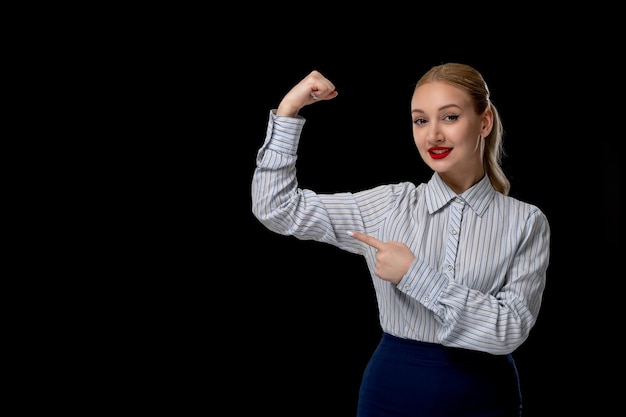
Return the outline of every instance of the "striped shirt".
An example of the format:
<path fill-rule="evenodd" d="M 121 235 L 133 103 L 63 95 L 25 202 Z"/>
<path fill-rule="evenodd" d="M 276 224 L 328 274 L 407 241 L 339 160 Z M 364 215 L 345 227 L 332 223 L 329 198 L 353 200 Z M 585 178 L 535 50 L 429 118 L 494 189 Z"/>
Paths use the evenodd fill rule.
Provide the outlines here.
<path fill-rule="evenodd" d="M 546 216 L 535 206 L 497 192 L 491 185 L 487 176 L 460 195 L 455 194 L 435 172 L 427 183 L 416 185 L 409 182 L 381 185 L 364 191 L 322 194 L 299 188 L 296 176 L 296 153 L 305 118 L 276 116 L 271 110 L 265 140 L 258 152 L 251 190 L 253 215 L 268 229 L 279 234 L 327 243 L 364 257 L 372 279 L 379 309 L 379 320 L 383 331 L 398 337 L 497 354 L 510 354 L 526 340 L 537 319 L 541 304 L 549 261 L 550 229 Z M 416 257 L 407 273 L 397 285 L 375 276 L 375 249 L 348 235 L 347 231 L 360 231 L 383 241 L 405 242 Z"/>

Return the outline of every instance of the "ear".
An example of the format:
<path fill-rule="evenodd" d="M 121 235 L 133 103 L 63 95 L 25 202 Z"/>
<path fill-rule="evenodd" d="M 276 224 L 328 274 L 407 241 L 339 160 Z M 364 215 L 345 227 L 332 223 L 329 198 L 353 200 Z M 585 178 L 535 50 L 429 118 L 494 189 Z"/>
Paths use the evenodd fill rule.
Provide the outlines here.
<path fill-rule="evenodd" d="M 492 109 L 488 107 L 481 116 L 481 137 L 487 137 L 490 133 L 493 127 L 494 115 Z"/>

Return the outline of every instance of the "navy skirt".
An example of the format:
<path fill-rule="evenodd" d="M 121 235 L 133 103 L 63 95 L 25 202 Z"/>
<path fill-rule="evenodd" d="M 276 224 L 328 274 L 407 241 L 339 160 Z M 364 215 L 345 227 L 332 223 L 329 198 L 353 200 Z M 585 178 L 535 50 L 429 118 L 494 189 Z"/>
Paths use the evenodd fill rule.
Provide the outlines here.
<path fill-rule="evenodd" d="M 357 417 L 520 417 L 522 408 L 519 378 L 513 357 L 509 355 L 492 355 L 487 353 L 447 347 L 441 345 L 404 339 L 384 333 L 365 369 L 360 388 Z"/>

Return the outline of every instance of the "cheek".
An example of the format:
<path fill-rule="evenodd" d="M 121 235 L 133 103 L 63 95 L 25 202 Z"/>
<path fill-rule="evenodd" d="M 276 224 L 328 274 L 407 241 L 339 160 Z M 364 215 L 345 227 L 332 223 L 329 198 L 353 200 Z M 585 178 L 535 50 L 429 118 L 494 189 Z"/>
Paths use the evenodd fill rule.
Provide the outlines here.
<path fill-rule="evenodd" d="M 423 132 L 417 131 L 419 130 L 414 129 L 413 132 L 413 138 L 415 145 L 419 148 L 423 148 L 426 142 L 426 137 Z"/>

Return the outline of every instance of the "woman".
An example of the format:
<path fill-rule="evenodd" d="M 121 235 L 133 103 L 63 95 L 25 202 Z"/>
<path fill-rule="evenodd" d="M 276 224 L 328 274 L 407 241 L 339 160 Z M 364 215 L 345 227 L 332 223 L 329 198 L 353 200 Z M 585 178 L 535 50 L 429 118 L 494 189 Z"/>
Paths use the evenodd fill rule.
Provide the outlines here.
<path fill-rule="evenodd" d="M 334 84 L 315 70 L 286 93 L 276 110 L 270 112 L 266 139 L 258 153 L 252 184 L 252 211 L 260 222 L 275 233 L 324 242 L 363 256 L 371 273 L 378 304 L 382 337 L 364 372 L 359 393 L 357 416 L 521 416 L 522 406 L 519 377 L 511 354 L 528 338 L 540 310 L 549 259 L 550 228 L 546 217 L 538 207 L 508 196 L 510 184 L 501 167 L 503 128 L 485 82 L 480 72 L 465 64 L 447 63 L 433 67 L 420 78 L 414 90 L 410 105 L 414 141 L 421 158 L 434 171 L 429 181 L 417 185 L 406 181 L 352 193 L 320 194 L 298 187 L 295 164 L 298 144 L 305 121 L 299 114 L 302 107 L 338 97 Z"/>

